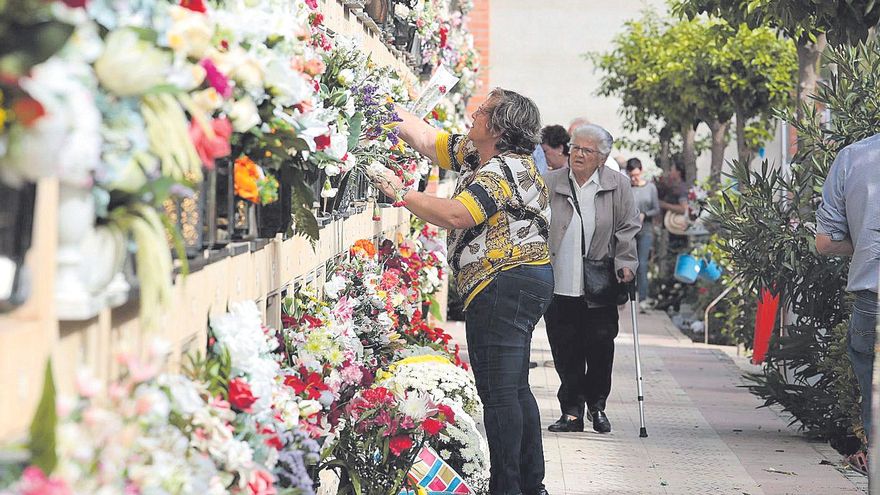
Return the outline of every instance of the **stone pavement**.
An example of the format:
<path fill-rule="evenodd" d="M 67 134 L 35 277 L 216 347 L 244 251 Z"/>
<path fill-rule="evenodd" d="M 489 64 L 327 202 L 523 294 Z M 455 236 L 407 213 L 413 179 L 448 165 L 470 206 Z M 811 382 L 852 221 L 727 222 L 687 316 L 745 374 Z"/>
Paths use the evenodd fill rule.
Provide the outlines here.
<path fill-rule="evenodd" d="M 575 495 L 598 494 L 631 495 L 653 494 L 820 495 L 867 493 L 867 479 L 841 466 L 842 458 L 824 443 L 811 442 L 789 425 L 787 419 L 769 408 L 756 409 L 762 402 L 743 388 L 742 372 L 756 369 L 726 347 L 695 344 L 679 332 L 663 313 L 640 314 L 639 322 L 648 438 L 638 438 L 639 423 L 631 326 L 628 307 L 621 315 L 621 332 L 617 340 L 612 394 L 606 410 L 614 428 L 611 434 L 602 435 L 592 432 L 553 434 L 545 429 L 560 416 L 555 395 L 559 382 L 555 372 L 543 323 L 535 331 L 531 358 L 540 365 L 531 371 L 531 383 L 541 411 L 547 472 L 546 485 L 551 495 Z M 449 323 L 448 328 L 458 342 L 464 343 L 463 324 Z"/>

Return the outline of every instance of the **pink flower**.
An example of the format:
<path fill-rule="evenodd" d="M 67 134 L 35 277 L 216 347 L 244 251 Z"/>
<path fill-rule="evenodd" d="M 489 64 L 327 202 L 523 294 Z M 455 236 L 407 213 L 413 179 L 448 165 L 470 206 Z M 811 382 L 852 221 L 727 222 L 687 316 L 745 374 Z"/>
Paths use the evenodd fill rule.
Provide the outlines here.
<path fill-rule="evenodd" d="M 251 472 L 247 483 L 248 491 L 251 495 L 275 495 L 276 491 L 274 487 L 274 480 L 272 475 L 266 471 L 261 469 L 257 469 Z"/>
<path fill-rule="evenodd" d="M 19 489 L 20 495 L 72 495 L 72 490 L 67 485 L 64 480 L 57 478 L 50 478 L 45 475 L 40 468 L 33 466 L 29 466 L 23 472 Z"/>
<path fill-rule="evenodd" d="M 212 60 L 208 58 L 201 59 L 200 65 L 206 70 L 206 79 L 209 85 L 213 88 L 224 98 L 229 98 L 232 94 L 232 88 L 227 77 L 218 69 Z"/>
<path fill-rule="evenodd" d="M 317 0 L 306 0 L 306 4 L 313 10 L 317 9 L 318 7 Z"/>
<path fill-rule="evenodd" d="M 229 140 L 232 132 L 232 125 L 228 119 L 222 117 L 211 121 L 211 135 L 207 135 L 201 125 L 194 121 L 190 123 L 189 134 L 199 156 L 206 167 L 210 169 L 214 168 L 216 159 L 227 156 L 231 153 L 231 148 Z"/>

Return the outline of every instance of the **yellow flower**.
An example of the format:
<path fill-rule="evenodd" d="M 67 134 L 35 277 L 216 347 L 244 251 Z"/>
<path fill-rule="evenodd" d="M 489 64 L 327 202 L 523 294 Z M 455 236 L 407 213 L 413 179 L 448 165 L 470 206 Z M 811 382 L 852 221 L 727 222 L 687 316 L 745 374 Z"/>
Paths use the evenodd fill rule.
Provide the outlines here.
<path fill-rule="evenodd" d="M 0 132 L 4 129 L 6 121 L 7 115 L 6 109 L 0 108 Z"/>

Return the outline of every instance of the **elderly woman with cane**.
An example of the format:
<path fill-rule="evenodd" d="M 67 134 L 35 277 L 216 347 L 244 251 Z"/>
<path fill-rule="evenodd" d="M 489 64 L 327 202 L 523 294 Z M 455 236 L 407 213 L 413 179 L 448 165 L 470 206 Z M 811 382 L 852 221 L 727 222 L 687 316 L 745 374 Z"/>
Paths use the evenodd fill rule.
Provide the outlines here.
<path fill-rule="evenodd" d="M 618 305 L 628 300 L 622 284 L 632 283 L 638 264 L 635 238 L 641 226 L 628 177 L 604 166 L 613 144 L 612 136 L 603 127 L 587 124 L 574 128 L 571 136 L 569 168 L 551 171 L 544 175 L 551 197 L 552 221 L 550 231 L 550 248 L 555 277 L 554 296 L 545 318 L 554 364 L 561 381 L 558 394 L 562 415 L 548 430 L 555 432 L 583 431 L 585 412 L 596 433 L 611 432 L 611 424 L 605 412 L 606 401 L 610 393 L 614 352 L 614 340 L 618 333 Z"/>
<path fill-rule="evenodd" d="M 374 183 L 388 195 L 402 200 L 412 213 L 433 224 L 449 229 L 449 255 L 459 292 L 465 297 L 466 331 L 469 357 L 479 394 L 484 404 L 484 421 L 490 453 L 490 494 L 495 495 L 546 495 L 543 480 L 545 473 L 539 410 L 528 383 L 529 358 L 532 331 L 550 303 L 554 285 L 548 245 L 550 214 L 548 191 L 530 155 L 540 141 L 540 114 L 533 101 L 512 91 L 495 89 L 473 115 L 473 126 L 467 135 L 452 135 L 439 131 L 400 107 L 400 136 L 406 142 L 444 168 L 460 172 L 453 199 L 440 198 L 404 188 L 391 171 L 372 172 Z"/>

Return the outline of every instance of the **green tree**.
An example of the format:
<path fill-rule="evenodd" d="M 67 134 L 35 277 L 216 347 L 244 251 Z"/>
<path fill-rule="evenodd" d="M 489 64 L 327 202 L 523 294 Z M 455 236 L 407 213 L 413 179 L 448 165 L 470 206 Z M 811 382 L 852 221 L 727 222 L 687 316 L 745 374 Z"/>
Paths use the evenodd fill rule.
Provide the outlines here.
<path fill-rule="evenodd" d="M 797 92 L 799 117 L 803 115 L 800 107 L 813 105 L 810 96 L 814 94 L 819 76 L 819 64 L 821 56 L 828 42 L 836 46 L 865 40 L 870 29 L 880 23 L 880 3 L 875 0 L 673 0 L 672 11 L 682 17 L 693 18 L 702 13 L 723 18 L 736 27 L 744 22 L 753 28 L 765 26 L 775 29 L 796 42 L 798 61 L 798 81 Z"/>
<path fill-rule="evenodd" d="M 597 70 L 603 72 L 598 95 L 616 96 L 622 100 L 621 112 L 627 129 L 658 128 L 662 147 L 668 150 L 674 132 L 682 135 L 682 154 L 688 181 L 694 181 L 696 173 L 696 128 L 708 110 L 706 87 L 714 84 L 707 70 L 711 65 L 703 47 L 712 41 L 705 26 L 699 20 L 671 24 L 648 12 L 642 19 L 627 22 L 625 31 L 615 38 L 613 51 L 602 54 L 594 53 L 590 55 Z"/>
<path fill-rule="evenodd" d="M 724 200 L 713 207 L 713 215 L 721 228 L 720 245 L 737 272 L 739 284 L 753 291 L 766 286 L 781 295 L 783 306 L 790 305 L 795 315 L 794 321 L 786 325 L 784 335 L 772 341 L 763 374 L 754 376 L 751 391 L 764 398 L 766 405 L 779 404 L 812 435 L 832 441 L 832 446 L 845 453 L 852 453 L 853 435 L 859 429 L 853 422 L 852 406 L 838 396 L 853 388 L 852 376 L 846 365 L 833 357 L 840 354 L 840 335 L 832 332 L 849 319 L 849 305 L 845 288 L 848 259 L 819 256 L 815 248 L 815 208 L 821 197 L 821 189 L 831 164 L 841 148 L 880 132 L 880 46 L 874 42 L 867 45 L 834 48 L 828 55 L 828 63 L 836 67 L 827 80 L 819 85 L 814 101 L 831 110 L 832 120 L 827 124 L 821 123 L 815 107 L 805 109 L 805 115 L 798 119 L 789 114 L 784 117 L 793 121 L 800 138 L 800 145 L 789 175 L 765 163 L 760 171 L 753 171 L 744 163 L 734 164 L 733 175 L 739 188 L 724 191 Z"/>
<path fill-rule="evenodd" d="M 746 24 L 741 24 L 726 36 L 724 45 L 716 59 L 716 77 L 721 90 L 730 98 L 735 109 L 736 133 L 739 163 L 751 163 L 753 150 L 770 137 L 770 116 L 774 110 L 788 107 L 791 93 L 794 88 L 797 66 L 795 47 L 790 40 L 782 39 L 772 30 L 766 27 L 749 28 Z M 717 180 L 720 176 L 720 165 L 717 170 L 713 168 L 712 175 Z"/>
<path fill-rule="evenodd" d="M 615 39 L 614 49 L 609 53 L 593 56 L 596 67 L 604 72 L 599 91 L 601 95 L 616 95 L 623 101 L 622 114 L 630 129 L 658 128 L 663 158 L 668 158 L 671 129 L 681 133 L 683 142 L 682 151 L 688 180 L 692 181 L 696 174 L 695 128 L 699 122 L 705 122 L 711 130 L 711 178 L 719 182 L 732 116 L 736 113 L 740 114 L 738 140 L 742 158 L 747 157 L 746 121 L 769 114 L 771 107 L 784 102 L 794 83 L 795 58 L 792 43 L 780 39 L 768 28 L 750 29 L 744 25 L 735 30 L 723 19 L 702 17 L 671 23 L 648 13 L 643 19 L 626 24 L 627 29 Z M 764 121 L 763 135 L 769 135 Z"/>

